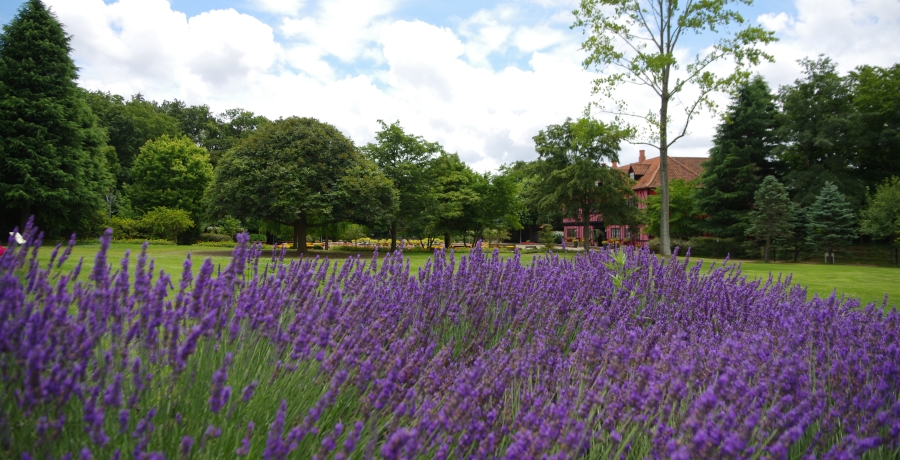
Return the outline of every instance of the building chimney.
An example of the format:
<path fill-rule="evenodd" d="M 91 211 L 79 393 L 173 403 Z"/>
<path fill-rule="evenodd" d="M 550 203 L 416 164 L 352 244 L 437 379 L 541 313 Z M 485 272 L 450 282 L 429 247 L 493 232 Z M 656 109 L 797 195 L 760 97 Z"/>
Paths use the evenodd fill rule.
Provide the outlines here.
<path fill-rule="evenodd" d="M 614 169 L 618 167 L 618 166 L 617 162 L 613 161 L 612 164 L 612 168 L 614 168 Z"/>
<path fill-rule="evenodd" d="M 646 159 L 645 154 L 645 150 L 640 150 L 639 153 L 639 162 L 644 162 Z"/>

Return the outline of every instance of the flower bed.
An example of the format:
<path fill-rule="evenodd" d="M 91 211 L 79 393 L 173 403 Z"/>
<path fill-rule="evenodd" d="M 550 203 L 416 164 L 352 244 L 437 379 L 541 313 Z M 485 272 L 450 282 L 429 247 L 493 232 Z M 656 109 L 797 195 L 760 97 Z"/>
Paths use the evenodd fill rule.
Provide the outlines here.
<path fill-rule="evenodd" d="M 145 253 L 111 267 L 105 258 L 110 234 L 103 237 L 94 270 L 86 278 L 41 267 L 24 251 L 41 243 L 32 232 L 26 232 L 29 243 L 0 258 L 0 458 L 58 458 L 66 454 L 107 458 L 149 458 L 310 457 L 532 458 L 539 457 L 641 458 L 858 457 L 865 453 L 885 458 L 900 455 L 900 314 L 830 298 L 805 301 L 805 291 L 782 280 L 748 282 L 732 267 L 703 272 L 685 259 L 660 260 L 634 248 L 595 251 L 570 260 L 549 256 L 528 264 L 475 250 L 459 259 L 440 252 L 414 277 L 399 256 L 348 259 L 339 269 L 318 259 L 281 260 L 276 253 L 263 260 L 260 246 L 247 247 L 244 234 L 229 266 L 216 276 L 208 259 L 195 271 L 189 258 L 180 277 L 154 273 Z M 53 258 L 61 265 L 68 250 Z"/>

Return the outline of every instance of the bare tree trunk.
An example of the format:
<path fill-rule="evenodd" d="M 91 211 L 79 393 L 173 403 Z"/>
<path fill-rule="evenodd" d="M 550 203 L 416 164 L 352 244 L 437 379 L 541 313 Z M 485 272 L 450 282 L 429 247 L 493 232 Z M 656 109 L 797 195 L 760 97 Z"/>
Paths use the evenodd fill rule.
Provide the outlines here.
<path fill-rule="evenodd" d="M 451 242 L 450 241 L 450 235 L 449 233 L 445 233 L 444 236 L 444 246 L 447 251 L 448 249 L 449 251 Z"/>
<path fill-rule="evenodd" d="M 767 236 L 766 240 L 764 252 L 764 262 L 767 263 L 769 262 L 770 254 L 770 238 L 768 237 Z"/>
<path fill-rule="evenodd" d="M 18 230 L 20 233 L 23 232 L 27 224 L 27 222 L 31 215 L 30 207 L 30 203 L 26 203 L 21 209 L 20 218 L 20 224 Z"/>
<path fill-rule="evenodd" d="M 305 214 L 301 213 L 298 219 L 294 224 L 294 233 L 293 237 L 295 246 L 297 249 L 298 254 L 305 254 L 307 251 L 306 243 L 307 233 L 307 223 Z"/>
<path fill-rule="evenodd" d="M 391 247 L 390 251 L 393 252 L 397 250 L 397 234 L 398 228 L 397 230 L 398 225 L 396 220 L 391 220 L 391 226 L 390 230 L 391 234 Z"/>
<path fill-rule="evenodd" d="M 588 212 L 586 212 L 583 207 L 582 211 L 583 236 L 584 236 L 585 251 L 590 251 L 591 243 L 593 239 L 593 232 L 590 228 L 590 216 Z"/>
<path fill-rule="evenodd" d="M 669 229 L 669 221 L 670 213 L 669 205 L 670 201 L 669 190 L 667 153 L 668 149 L 667 130 L 668 95 L 667 91 L 668 85 L 668 71 L 664 71 L 663 76 L 663 94 L 661 98 L 660 115 L 659 151 L 660 157 L 659 173 L 661 182 L 660 211 L 660 239 L 662 255 L 667 256 L 671 255 L 671 241 Z"/>

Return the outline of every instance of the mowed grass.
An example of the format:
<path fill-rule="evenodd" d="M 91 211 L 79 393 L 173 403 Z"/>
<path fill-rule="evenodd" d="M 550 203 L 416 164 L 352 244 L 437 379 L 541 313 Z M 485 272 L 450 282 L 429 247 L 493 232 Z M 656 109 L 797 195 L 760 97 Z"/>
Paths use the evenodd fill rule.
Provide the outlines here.
<path fill-rule="evenodd" d="M 753 261 L 729 261 L 729 264 L 740 264 L 742 273 L 750 280 L 759 279 L 766 280 L 771 274 L 776 278 L 792 274 L 792 283 L 801 285 L 807 288 L 809 299 L 816 295 L 826 297 L 836 290 L 837 295 L 860 299 L 862 304 L 875 303 L 880 306 L 887 293 L 889 308 L 900 309 L 900 268 L 850 265 L 829 265 L 805 263 L 764 263 Z M 223 269 L 229 264 L 232 249 L 228 248 L 150 244 L 148 248 L 148 256 L 154 260 L 154 271 L 157 275 L 162 269 L 174 279 L 179 279 L 187 253 L 191 254 L 195 274 L 205 258 L 211 258 L 215 265 Z M 80 244 L 75 246 L 69 259 L 61 269 L 67 271 L 83 256 L 84 262 L 81 274 L 86 277 L 92 268 L 100 244 Z M 107 258 L 115 270 L 126 251 L 130 251 L 130 266 L 133 274 L 134 265 L 141 250 L 141 244 L 113 242 L 110 247 Z M 336 261 L 339 265 L 350 256 L 355 258 L 355 254 L 341 251 L 312 251 L 306 257 L 327 257 Z M 431 255 L 426 253 L 405 253 L 414 274 L 423 266 Z M 52 251 L 52 247 L 42 247 L 39 259 L 45 263 Z M 530 263 L 533 257 L 542 257 L 542 254 L 521 254 L 522 263 Z M 262 264 L 268 259 L 272 250 L 264 250 Z M 371 253 L 364 252 L 360 256 L 365 259 L 371 259 Z M 288 259 L 297 257 L 295 251 L 288 251 Z M 571 258 L 576 255 L 570 252 L 559 256 Z M 705 265 L 711 263 L 714 259 L 702 259 Z M 385 256 L 383 251 L 378 258 Z"/>

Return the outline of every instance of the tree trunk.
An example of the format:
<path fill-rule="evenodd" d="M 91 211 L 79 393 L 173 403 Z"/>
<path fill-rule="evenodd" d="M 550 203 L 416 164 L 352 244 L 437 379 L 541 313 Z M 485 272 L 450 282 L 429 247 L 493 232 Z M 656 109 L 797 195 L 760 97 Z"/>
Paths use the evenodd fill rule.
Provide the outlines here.
<path fill-rule="evenodd" d="M 767 263 L 769 262 L 770 254 L 770 246 L 771 248 L 770 238 L 767 237 L 766 240 L 764 251 L 764 262 Z"/>
<path fill-rule="evenodd" d="M 305 214 L 301 213 L 298 219 L 294 224 L 294 236 L 293 234 L 294 244 L 298 254 L 305 254 L 307 251 L 306 243 L 307 233 L 307 223 Z"/>
<path fill-rule="evenodd" d="M 450 235 L 449 233 L 445 233 L 444 236 L 444 244 L 445 250 L 449 250 L 450 248 Z"/>
<path fill-rule="evenodd" d="M 660 239 L 662 255 L 667 256 L 671 255 L 671 241 L 669 229 L 669 205 L 670 199 L 669 192 L 668 169 L 667 155 L 668 145 L 667 134 L 668 90 L 668 82 L 669 74 L 668 70 L 664 70 L 662 86 L 663 94 L 661 97 L 660 116 L 660 135 L 659 144 L 660 161 L 659 172 L 661 183 L 660 206 Z"/>
<path fill-rule="evenodd" d="M 324 243 L 324 250 L 329 250 L 329 238 L 327 234 L 328 233 L 324 233 L 323 239 Z"/>
<path fill-rule="evenodd" d="M 391 237 L 391 247 L 390 251 L 393 252 L 397 250 L 397 229 L 398 225 L 396 220 L 392 220 L 390 229 Z"/>
<path fill-rule="evenodd" d="M 30 207 L 30 203 L 25 203 L 22 208 L 20 215 L 20 224 L 18 230 L 21 234 L 24 230 L 31 215 Z"/>
<path fill-rule="evenodd" d="M 584 245 L 585 251 L 589 251 L 593 237 L 593 232 L 590 228 L 590 214 L 582 208 L 582 219 L 583 227 Z"/>

